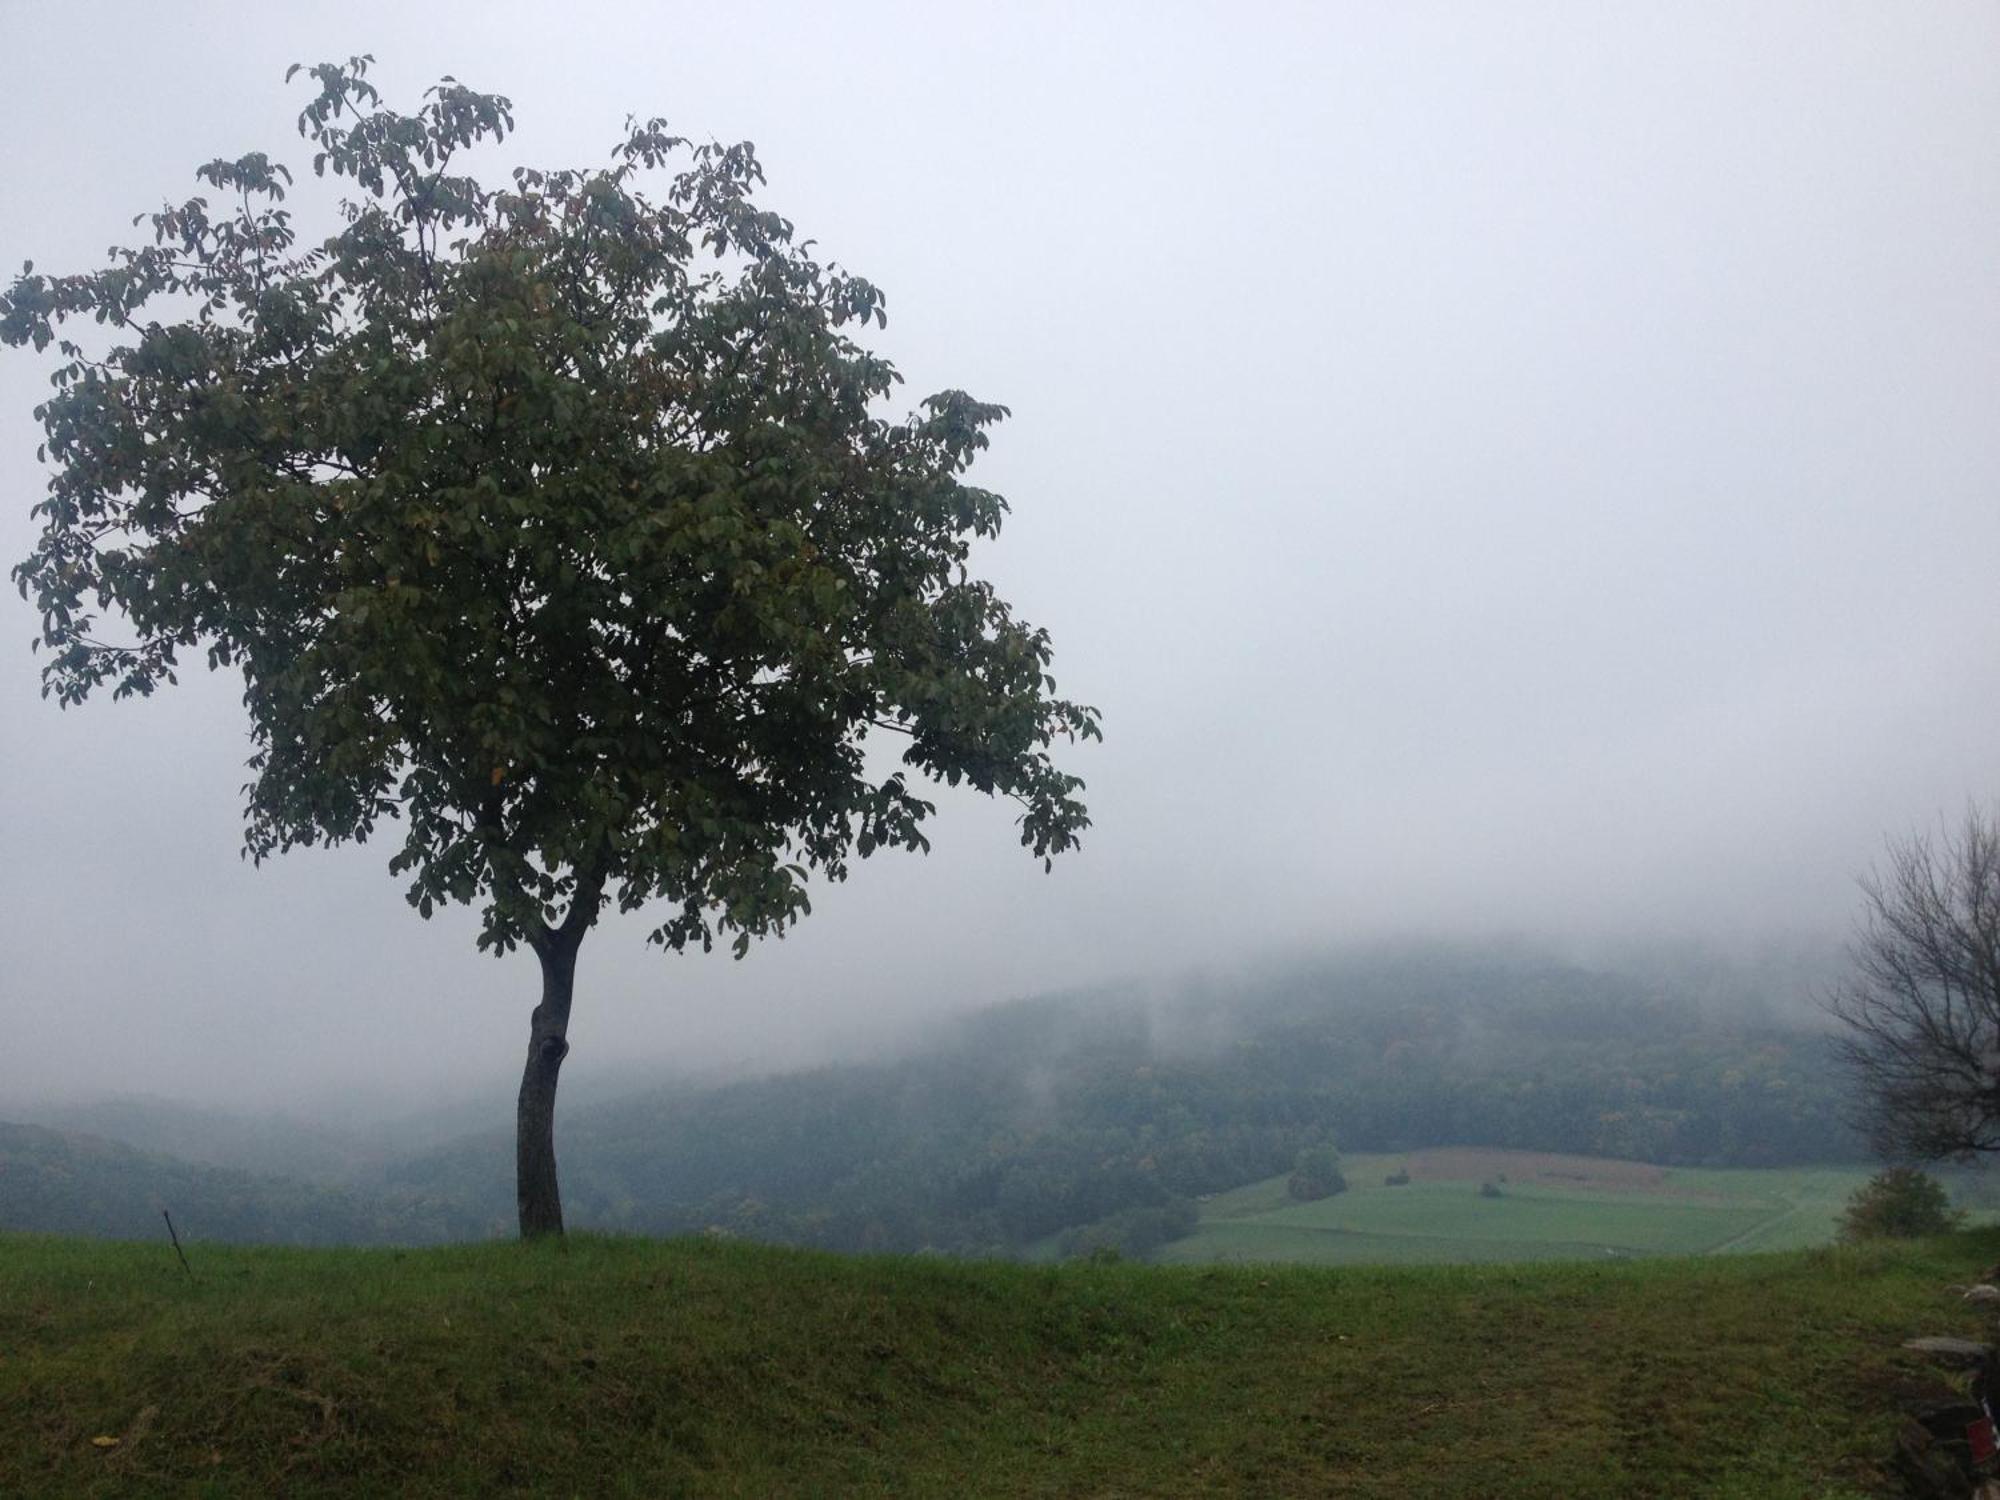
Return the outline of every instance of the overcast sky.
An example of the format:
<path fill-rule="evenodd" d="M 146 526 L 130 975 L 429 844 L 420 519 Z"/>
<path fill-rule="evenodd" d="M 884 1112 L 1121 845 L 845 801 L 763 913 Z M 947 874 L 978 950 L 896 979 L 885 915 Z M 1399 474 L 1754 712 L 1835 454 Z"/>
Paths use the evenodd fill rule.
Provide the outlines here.
<path fill-rule="evenodd" d="M 504 155 L 544 166 L 599 163 L 627 113 L 662 113 L 687 134 L 754 140 L 771 176 L 766 201 L 889 294 L 890 327 L 875 339 L 920 393 L 955 385 L 1014 409 L 974 476 L 1015 506 L 985 570 L 1055 641 L 1061 691 L 1102 707 L 1107 740 L 1073 755 L 1097 824 L 1050 876 L 1019 850 L 1008 810 L 946 796 L 931 856 L 873 859 L 790 936 L 737 963 L 647 950 L 641 921 L 610 921 L 584 948 L 572 1045 L 588 1060 L 780 1064 L 866 1040 L 913 1017 L 1022 993 L 1393 932 L 1732 939 L 1844 930 L 1880 842 L 1995 792 L 2000 750 L 2000 9 L 1991 3 L 1414 3 L 1274 5 L 50 4 L 0 0 L 10 77 L 0 99 L 0 268 L 85 269 L 208 158 L 263 148 L 304 168 L 285 67 L 372 50 L 388 101 L 408 105 L 442 73 L 512 97 L 521 129 Z M 234 679 L 192 677 L 154 700 L 61 711 L 39 700 L 31 610 L 0 598 L 0 906 L 9 922 L 0 1100 L 45 1089 L 134 1089 L 268 1105 L 348 1090 L 447 1091 L 515 1068 L 537 986 L 532 960 L 478 957 L 469 916 L 418 920 L 377 848 L 239 861 L 245 724 Z M 46 362 L 0 350 L 0 559 L 27 552 Z"/>

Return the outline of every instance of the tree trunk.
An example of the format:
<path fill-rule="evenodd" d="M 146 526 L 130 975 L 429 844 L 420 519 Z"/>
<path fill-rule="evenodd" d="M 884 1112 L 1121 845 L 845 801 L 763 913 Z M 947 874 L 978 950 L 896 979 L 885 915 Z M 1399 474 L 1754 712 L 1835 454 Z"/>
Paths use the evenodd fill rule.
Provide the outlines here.
<path fill-rule="evenodd" d="M 583 930 L 549 929 L 535 949 L 541 963 L 543 985 L 541 1001 L 532 1013 L 530 1041 L 517 1106 L 517 1192 L 520 1232 L 523 1239 L 564 1232 L 553 1136 L 555 1097 L 560 1069 L 569 1049 L 566 1036 L 571 1007 L 576 956 Z"/>

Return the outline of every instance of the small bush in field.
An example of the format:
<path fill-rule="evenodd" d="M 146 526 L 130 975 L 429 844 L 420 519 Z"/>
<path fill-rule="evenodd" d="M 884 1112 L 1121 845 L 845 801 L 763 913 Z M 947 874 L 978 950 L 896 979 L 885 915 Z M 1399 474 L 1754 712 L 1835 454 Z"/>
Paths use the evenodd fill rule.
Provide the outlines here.
<path fill-rule="evenodd" d="M 1945 1187 L 1929 1174 L 1915 1167 L 1891 1167 L 1873 1177 L 1852 1195 L 1840 1222 L 1840 1238 L 1849 1242 L 1882 1238 L 1912 1238 L 1947 1232 L 1962 1225 L 1964 1213 L 1952 1208 Z"/>
<path fill-rule="evenodd" d="M 1341 1168 L 1338 1152 L 1332 1147 L 1324 1145 L 1303 1150 L 1299 1154 L 1287 1184 L 1288 1195 L 1294 1200 L 1314 1201 L 1346 1191 L 1347 1183 Z"/>

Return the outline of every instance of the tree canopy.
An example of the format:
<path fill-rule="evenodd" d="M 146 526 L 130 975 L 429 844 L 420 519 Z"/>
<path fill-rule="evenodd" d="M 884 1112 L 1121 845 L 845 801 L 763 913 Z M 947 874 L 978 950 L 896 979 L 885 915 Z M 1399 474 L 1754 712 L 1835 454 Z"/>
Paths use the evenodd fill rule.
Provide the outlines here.
<path fill-rule="evenodd" d="M 510 187 L 487 188 L 460 166 L 513 127 L 510 102 L 445 79 L 411 115 L 385 108 L 358 58 L 308 70 L 317 92 L 298 119 L 317 174 L 345 185 L 331 237 L 307 243 L 285 205 L 294 174 L 261 152 L 201 167 L 209 192 L 145 217 L 153 239 L 89 273 L 48 277 L 28 266 L 0 298 L 0 339 L 63 354 L 40 418 L 53 471 L 39 544 L 13 575 L 41 612 L 46 692 L 71 705 L 97 689 L 150 694 L 191 650 L 242 672 L 256 750 L 246 794 L 250 854 L 367 838 L 399 816 L 410 901 L 426 914 L 447 900 L 481 905 L 484 943 L 505 950 L 604 900 L 671 907 L 651 936 L 672 947 L 777 931 L 807 909 L 807 870 L 835 879 L 876 847 L 924 848 L 928 803 L 909 773 L 1017 798 L 1022 842 L 1043 859 L 1072 846 L 1088 818 L 1050 743 L 1098 733 L 1094 711 L 1054 696 L 1049 641 L 966 569 L 971 541 L 997 532 L 1007 505 L 961 477 L 1006 409 L 948 389 L 897 421 L 879 413 L 900 377 L 857 336 L 886 317 L 878 288 L 828 262 L 752 195 L 764 178 L 751 146 L 688 143 L 656 119 L 631 123 L 602 170 L 514 170 Z M 905 736 L 901 765 L 879 772 L 863 748 L 878 730 Z M 80 318 L 112 330 L 108 349 L 63 335 Z M 135 638 L 105 639 L 105 615 L 123 615 Z"/>

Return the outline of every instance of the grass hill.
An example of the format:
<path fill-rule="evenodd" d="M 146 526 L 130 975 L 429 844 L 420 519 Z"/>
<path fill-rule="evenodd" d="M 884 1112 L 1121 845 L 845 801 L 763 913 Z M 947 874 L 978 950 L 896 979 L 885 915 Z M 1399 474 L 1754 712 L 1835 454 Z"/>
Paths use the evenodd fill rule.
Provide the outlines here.
<path fill-rule="evenodd" d="M 1901 1402 L 1944 1385 L 1897 1349 L 1914 1332 L 1975 1332 L 1976 1316 L 1942 1289 L 1995 1259 L 2000 1235 L 1979 1231 L 1911 1245 L 1612 1264 L 1352 1269 L 1014 1265 L 827 1255 L 723 1241 L 572 1238 L 568 1246 L 496 1244 L 403 1252 L 194 1247 L 190 1280 L 164 1247 L 0 1236 L 0 1494 L 115 1495 L 1151 1496 L 1818 1497 L 1877 1494 Z"/>

